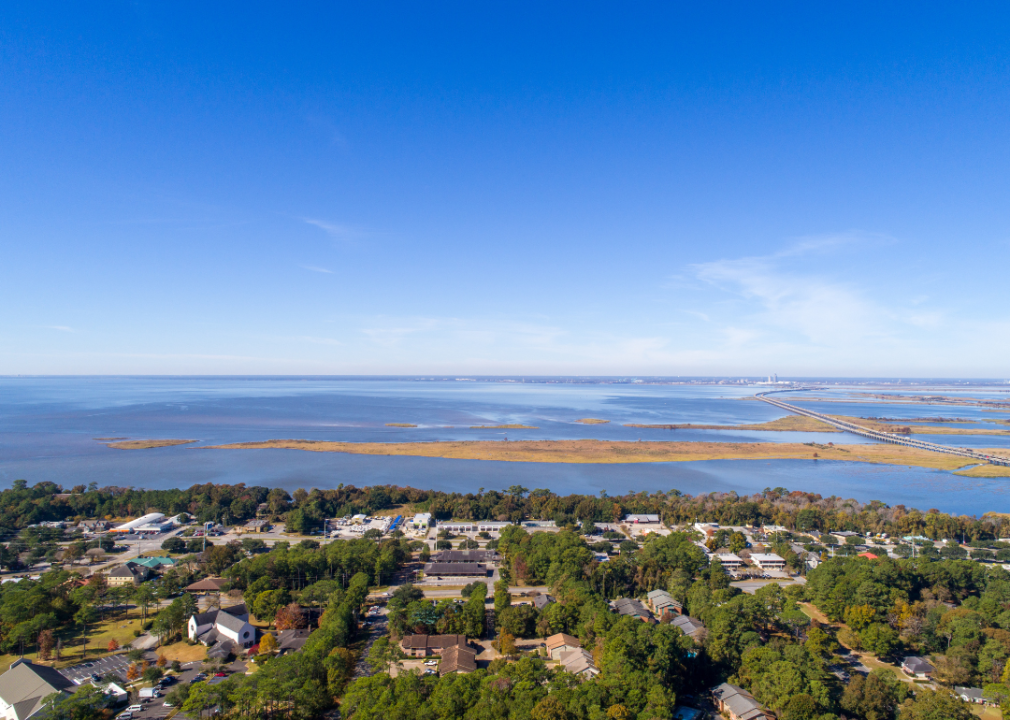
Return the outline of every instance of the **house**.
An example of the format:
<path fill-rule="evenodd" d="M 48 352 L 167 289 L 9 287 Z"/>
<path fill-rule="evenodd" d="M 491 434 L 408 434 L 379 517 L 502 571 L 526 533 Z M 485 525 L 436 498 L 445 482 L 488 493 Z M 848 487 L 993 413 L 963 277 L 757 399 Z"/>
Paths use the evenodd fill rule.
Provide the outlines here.
<path fill-rule="evenodd" d="M 780 556 L 776 554 L 753 553 L 750 558 L 759 568 L 767 570 L 784 570 L 787 562 Z"/>
<path fill-rule="evenodd" d="M 278 631 L 277 636 L 278 655 L 282 655 L 291 652 L 296 652 L 301 650 L 311 633 L 310 629 L 289 629 Z"/>
<path fill-rule="evenodd" d="M 145 566 L 134 561 L 130 561 L 109 572 L 106 577 L 108 586 L 113 587 L 128 585 L 136 586 L 148 579 L 150 575 L 150 570 Z"/>
<path fill-rule="evenodd" d="M 559 657 L 561 664 L 565 671 L 583 678 L 588 679 L 600 674 L 599 670 L 595 665 L 592 654 L 581 648 L 562 653 Z"/>
<path fill-rule="evenodd" d="M 210 592 L 221 592 L 227 585 L 229 581 L 223 578 L 205 578 L 186 587 L 184 591 L 197 593 Z"/>
<path fill-rule="evenodd" d="M 533 597 L 533 604 L 540 612 L 549 605 L 555 601 L 553 597 L 545 593 L 539 593 Z"/>
<path fill-rule="evenodd" d="M 984 694 L 982 688 L 974 688 L 959 686 L 954 686 L 954 693 L 966 702 L 977 704 L 982 704 L 988 702 L 994 702 L 994 699 Z"/>
<path fill-rule="evenodd" d="M 138 558 L 134 561 L 137 565 L 141 565 L 145 567 L 150 571 L 159 573 L 177 564 L 177 561 L 171 558 L 162 556 L 146 557 Z"/>
<path fill-rule="evenodd" d="M 660 518 L 658 514 L 629 514 L 624 518 L 624 522 L 638 524 L 657 524 L 660 522 Z"/>
<path fill-rule="evenodd" d="M 610 609 L 618 614 L 636 617 L 644 621 L 651 622 L 655 622 L 655 620 L 650 612 L 641 601 L 633 598 L 619 598 L 609 603 Z"/>
<path fill-rule="evenodd" d="M 499 554 L 493 550 L 444 550 L 436 552 L 432 556 L 433 562 L 442 563 L 478 563 L 499 562 L 501 558 Z"/>
<path fill-rule="evenodd" d="M 69 695 L 74 687 L 74 683 L 52 668 L 35 664 L 27 660 L 21 659 L 14 661 L 8 670 L 0 676 L 0 717 L 4 720 L 22 720 L 35 716 L 42 717 L 44 713 L 43 700 L 49 696 L 58 693 Z"/>
<path fill-rule="evenodd" d="M 424 567 L 424 571 L 425 575 L 460 577 L 487 577 L 488 573 L 487 567 L 483 564 L 479 563 L 465 562 L 433 562 L 427 563 Z"/>
<path fill-rule="evenodd" d="M 690 637 L 698 643 L 703 643 L 707 632 L 705 626 L 701 621 L 686 615 L 681 615 L 673 620 L 672 625 L 681 629 L 684 634 Z"/>
<path fill-rule="evenodd" d="M 908 675 L 920 679 L 929 679 L 936 668 L 920 656 L 906 656 L 902 663 L 902 670 Z"/>
<path fill-rule="evenodd" d="M 732 720 L 775 720 L 775 716 L 765 709 L 751 694 L 739 687 L 728 683 L 723 683 L 712 690 L 713 698 L 720 712 Z"/>
<path fill-rule="evenodd" d="M 468 647 L 459 645 L 453 645 L 444 649 L 441 655 L 438 668 L 440 676 L 452 673 L 468 673 L 473 672 L 477 669 L 476 656 L 476 652 L 472 649 Z"/>
<path fill-rule="evenodd" d="M 679 615 L 683 613 L 683 608 L 682 604 L 674 600 L 666 590 L 653 590 L 647 594 L 647 600 L 654 614 L 663 620 L 666 615 Z"/>
<path fill-rule="evenodd" d="M 416 634 L 403 637 L 400 642 L 401 648 L 405 654 L 411 657 L 419 657 L 440 656 L 448 648 L 454 646 L 468 646 L 464 635 L 432 635 Z"/>
<path fill-rule="evenodd" d="M 217 610 L 196 614 L 190 617 L 187 628 L 189 639 L 200 642 L 216 651 L 213 656 L 220 656 L 222 650 L 226 651 L 223 656 L 227 656 L 234 647 L 251 647 L 256 641 L 255 628 L 248 622 L 249 614 L 244 603 Z M 208 657 L 212 656 L 209 650 Z"/>
<path fill-rule="evenodd" d="M 558 660 L 562 654 L 574 650 L 582 648 L 579 639 L 564 633 L 559 633 L 545 638 L 545 645 L 547 652 L 551 659 Z"/>
<path fill-rule="evenodd" d="M 743 566 L 743 560 L 738 556 L 732 553 L 721 553 L 714 556 L 719 559 L 724 569 L 730 571 L 735 571 Z"/>

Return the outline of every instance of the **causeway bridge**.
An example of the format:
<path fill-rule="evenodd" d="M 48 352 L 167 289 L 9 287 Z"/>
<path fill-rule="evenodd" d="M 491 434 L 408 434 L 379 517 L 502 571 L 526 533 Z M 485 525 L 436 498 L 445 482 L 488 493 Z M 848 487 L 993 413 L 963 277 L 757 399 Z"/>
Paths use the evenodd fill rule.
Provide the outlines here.
<path fill-rule="evenodd" d="M 787 390 L 774 390 L 756 394 L 758 399 L 792 413 L 812 418 L 833 426 L 843 431 L 848 432 L 880 442 L 906 446 L 941 453 L 960 456 L 981 462 L 1010 467 L 1010 457 L 991 455 L 967 448 L 961 448 L 922 441 L 903 435 L 878 431 L 790 404 L 769 396 L 776 393 L 809 390 L 811 388 L 792 388 Z"/>

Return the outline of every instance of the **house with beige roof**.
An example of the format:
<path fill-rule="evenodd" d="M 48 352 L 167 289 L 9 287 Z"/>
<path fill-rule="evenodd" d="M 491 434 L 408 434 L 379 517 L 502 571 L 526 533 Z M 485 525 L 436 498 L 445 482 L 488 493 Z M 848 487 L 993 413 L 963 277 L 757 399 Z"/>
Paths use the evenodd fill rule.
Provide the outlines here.
<path fill-rule="evenodd" d="M 0 717 L 4 720 L 25 720 L 31 717 L 42 717 L 45 713 L 43 702 L 47 697 L 57 693 L 69 695 L 74 687 L 74 683 L 52 668 L 36 664 L 24 659 L 14 661 L 7 671 L 0 676 Z"/>
<path fill-rule="evenodd" d="M 563 633 L 558 633 L 545 639 L 545 646 L 551 659 L 555 660 L 559 660 L 562 653 L 574 650 L 581 649 L 581 644 L 578 639 L 570 635 Z"/>

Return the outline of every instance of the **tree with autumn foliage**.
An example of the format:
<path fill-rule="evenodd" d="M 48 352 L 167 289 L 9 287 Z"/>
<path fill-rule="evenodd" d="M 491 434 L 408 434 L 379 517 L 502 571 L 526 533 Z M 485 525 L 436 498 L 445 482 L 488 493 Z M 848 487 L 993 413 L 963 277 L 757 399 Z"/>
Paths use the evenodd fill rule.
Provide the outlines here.
<path fill-rule="evenodd" d="M 278 610 L 275 616 L 274 625 L 277 630 L 300 629 L 307 627 L 307 622 L 304 614 L 300 606 L 296 603 L 291 603 L 286 606 Z"/>
<path fill-rule="evenodd" d="M 142 674 L 138 667 L 136 663 L 131 663 L 128 667 L 126 673 L 126 679 L 131 682 L 137 680 Z"/>
<path fill-rule="evenodd" d="M 163 655 L 159 655 L 156 662 L 157 667 L 163 668 L 168 664 L 168 659 Z"/>

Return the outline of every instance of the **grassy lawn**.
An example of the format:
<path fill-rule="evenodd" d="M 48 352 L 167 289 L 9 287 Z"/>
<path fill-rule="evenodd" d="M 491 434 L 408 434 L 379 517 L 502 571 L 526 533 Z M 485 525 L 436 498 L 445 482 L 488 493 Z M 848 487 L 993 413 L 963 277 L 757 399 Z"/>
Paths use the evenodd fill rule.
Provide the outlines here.
<path fill-rule="evenodd" d="M 975 705 L 972 708 L 972 713 L 984 720 L 1002 720 L 1003 716 L 1002 711 L 998 708 Z"/>
<path fill-rule="evenodd" d="M 107 648 L 110 640 L 115 639 L 122 648 L 135 639 L 134 630 L 139 630 L 141 626 L 140 612 L 128 615 L 121 613 L 113 618 L 109 617 L 105 620 L 88 627 L 86 659 L 93 659 L 110 654 Z M 61 639 L 64 645 L 60 661 L 45 663 L 58 668 L 68 667 L 82 661 L 80 625 L 61 629 L 56 636 Z M 0 655 L 0 671 L 5 671 L 20 656 L 16 654 Z M 32 645 L 31 652 L 26 652 L 24 657 L 34 662 L 39 662 L 36 648 Z"/>
<path fill-rule="evenodd" d="M 203 644 L 190 645 L 182 640 L 173 644 L 161 647 L 156 649 L 157 654 L 165 657 L 170 661 L 178 660 L 180 662 L 203 661 L 206 657 L 207 648 Z"/>

